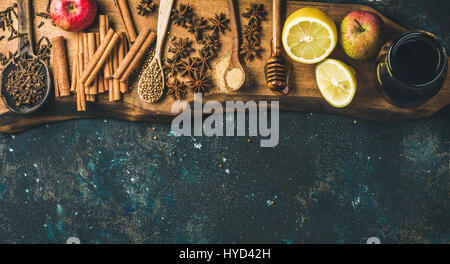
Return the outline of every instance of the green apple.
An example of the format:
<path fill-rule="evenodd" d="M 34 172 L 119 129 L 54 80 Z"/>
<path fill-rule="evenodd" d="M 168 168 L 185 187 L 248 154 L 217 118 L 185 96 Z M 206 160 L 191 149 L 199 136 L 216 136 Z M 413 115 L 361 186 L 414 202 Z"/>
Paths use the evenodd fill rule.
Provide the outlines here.
<path fill-rule="evenodd" d="M 349 13 L 341 23 L 340 32 L 341 36 L 340 40 L 341 46 L 346 54 L 352 58 L 358 60 L 365 60 L 373 58 L 379 51 L 384 42 L 383 33 L 384 22 L 382 18 L 374 12 L 359 10 Z"/>

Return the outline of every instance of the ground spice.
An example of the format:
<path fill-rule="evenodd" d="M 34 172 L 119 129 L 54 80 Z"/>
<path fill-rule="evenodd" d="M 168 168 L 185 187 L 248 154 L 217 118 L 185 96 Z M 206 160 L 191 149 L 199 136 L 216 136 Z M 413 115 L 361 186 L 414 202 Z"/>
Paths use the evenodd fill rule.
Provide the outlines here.
<path fill-rule="evenodd" d="M 239 89 L 244 79 L 244 75 L 241 69 L 237 68 L 235 68 L 226 72 L 225 79 L 226 82 L 230 88 L 235 89 Z"/>
<path fill-rule="evenodd" d="M 219 56 L 218 62 L 214 65 L 212 65 L 213 70 L 212 77 L 219 91 L 225 92 L 228 90 L 225 81 L 225 73 L 229 66 L 231 58 L 230 54 L 228 54 L 220 57 Z"/>

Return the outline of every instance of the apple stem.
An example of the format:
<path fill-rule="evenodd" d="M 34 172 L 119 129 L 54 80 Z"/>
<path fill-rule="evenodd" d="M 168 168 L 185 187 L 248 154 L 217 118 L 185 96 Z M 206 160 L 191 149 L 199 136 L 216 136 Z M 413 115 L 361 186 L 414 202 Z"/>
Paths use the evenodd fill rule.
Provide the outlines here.
<path fill-rule="evenodd" d="M 358 24 L 358 25 L 361 32 L 365 32 L 365 30 L 358 20 L 356 19 L 353 20 Z"/>

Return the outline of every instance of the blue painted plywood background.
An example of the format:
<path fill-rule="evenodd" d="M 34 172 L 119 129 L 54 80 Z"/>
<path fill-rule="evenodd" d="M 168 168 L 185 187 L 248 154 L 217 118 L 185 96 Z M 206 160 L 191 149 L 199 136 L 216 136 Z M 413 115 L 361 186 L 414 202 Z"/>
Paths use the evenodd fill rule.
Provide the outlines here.
<path fill-rule="evenodd" d="M 280 145 L 272 150 L 259 148 L 259 139 L 237 138 L 173 137 L 168 124 L 135 124 L 110 120 L 81 120 L 49 125 L 16 135 L 0 134 L 0 243 L 64 243 L 70 237 L 79 237 L 83 243 L 365 243 L 368 237 L 377 236 L 385 243 L 450 243 L 449 215 L 450 209 L 449 191 L 450 109 L 446 109 L 426 120 L 397 124 L 380 123 L 335 116 L 307 113 L 281 113 Z M 412 29 L 418 28 L 433 31 L 449 44 L 449 0 L 424 1 L 392 0 L 388 1 L 330 1 L 326 2 L 370 4 L 398 23 Z"/>

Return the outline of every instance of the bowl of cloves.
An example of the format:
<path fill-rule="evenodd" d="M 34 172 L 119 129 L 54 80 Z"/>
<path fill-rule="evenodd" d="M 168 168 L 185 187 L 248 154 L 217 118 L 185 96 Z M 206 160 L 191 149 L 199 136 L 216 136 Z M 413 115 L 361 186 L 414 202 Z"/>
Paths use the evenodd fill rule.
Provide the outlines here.
<path fill-rule="evenodd" d="M 45 64 L 32 54 L 28 53 L 24 53 L 11 59 L 9 63 L 5 67 L 1 75 L 1 96 L 6 107 L 13 112 L 21 114 L 29 114 L 34 112 L 43 106 L 49 97 L 50 91 L 50 82 L 48 69 Z"/>

